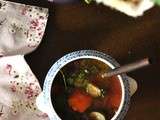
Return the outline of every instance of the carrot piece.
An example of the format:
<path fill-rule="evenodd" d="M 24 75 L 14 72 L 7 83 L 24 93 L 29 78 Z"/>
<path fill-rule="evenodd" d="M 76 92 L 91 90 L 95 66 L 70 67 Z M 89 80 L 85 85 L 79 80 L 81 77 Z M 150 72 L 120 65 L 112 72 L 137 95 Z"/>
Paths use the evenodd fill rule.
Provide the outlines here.
<path fill-rule="evenodd" d="M 86 109 L 90 107 L 92 103 L 92 99 L 93 101 L 92 97 L 87 94 L 83 91 L 78 89 L 76 89 L 69 98 L 68 101 L 69 106 L 75 111 L 78 112 L 83 113 Z"/>

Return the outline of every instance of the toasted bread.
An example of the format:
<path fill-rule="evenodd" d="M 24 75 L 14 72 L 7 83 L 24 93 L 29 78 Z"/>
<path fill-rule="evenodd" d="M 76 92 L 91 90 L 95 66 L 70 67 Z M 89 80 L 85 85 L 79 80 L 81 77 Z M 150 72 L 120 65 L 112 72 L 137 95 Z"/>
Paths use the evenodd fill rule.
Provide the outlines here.
<path fill-rule="evenodd" d="M 144 12 L 149 9 L 153 7 L 154 6 L 154 2 L 150 0 L 96 0 L 97 3 L 102 3 L 107 6 L 111 6 L 110 7 L 122 12 L 128 15 L 133 17 L 137 17 L 143 15 Z"/>

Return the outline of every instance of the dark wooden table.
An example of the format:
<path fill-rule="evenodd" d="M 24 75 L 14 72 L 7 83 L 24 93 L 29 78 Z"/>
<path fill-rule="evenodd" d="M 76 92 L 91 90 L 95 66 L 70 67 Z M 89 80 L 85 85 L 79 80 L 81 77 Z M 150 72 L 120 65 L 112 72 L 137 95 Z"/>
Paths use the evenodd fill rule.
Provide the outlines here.
<path fill-rule="evenodd" d="M 13 1 L 20 2 L 27 4 L 41 6 L 50 8 L 50 14 L 44 38 L 39 48 L 34 52 L 26 56 L 26 59 L 35 74 L 39 80 L 42 87 L 42 85 L 46 74 L 48 70 L 55 61 L 67 53 L 73 51 L 83 49 L 91 49 L 98 50 L 111 55 L 113 57 L 121 64 L 125 64 L 144 57 L 151 56 L 155 56 L 160 55 L 160 8 L 155 7 L 145 13 L 145 15 L 136 19 L 127 16 L 121 13 L 111 9 L 102 5 L 97 5 L 94 3 L 91 5 L 87 5 L 81 2 L 81 3 L 58 5 L 49 4 L 43 0 L 27 0 L 23 2 L 20 0 L 11 0 Z M 135 95 L 132 97 L 131 104 L 130 108 L 125 120 L 160 120 L 160 60 L 159 63 L 143 69 L 130 73 L 129 75 L 137 80 L 139 88 Z"/>

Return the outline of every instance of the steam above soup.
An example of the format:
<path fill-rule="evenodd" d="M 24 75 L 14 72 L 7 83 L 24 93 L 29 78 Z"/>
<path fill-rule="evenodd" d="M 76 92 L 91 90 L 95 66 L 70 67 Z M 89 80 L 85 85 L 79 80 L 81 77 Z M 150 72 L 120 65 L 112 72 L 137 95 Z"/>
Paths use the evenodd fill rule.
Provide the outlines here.
<path fill-rule="evenodd" d="M 117 76 L 115 76 L 108 78 L 103 78 L 101 75 L 106 72 L 110 70 L 110 67 L 104 63 L 100 61 L 92 59 L 79 59 L 68 64 L 61 69 L 55 78 L 53 83 L 52 90 L 52 100 L 54 109 L 62 120 L 110 120 L 114 116 L 120 105 L 122 96 L 122 91 L 120 82 Z"/>

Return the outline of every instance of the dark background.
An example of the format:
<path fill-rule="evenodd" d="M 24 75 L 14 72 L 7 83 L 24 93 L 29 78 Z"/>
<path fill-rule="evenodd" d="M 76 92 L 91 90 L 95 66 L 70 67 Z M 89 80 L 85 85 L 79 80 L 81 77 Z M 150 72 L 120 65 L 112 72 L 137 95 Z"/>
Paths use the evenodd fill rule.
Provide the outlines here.
<path fill-rule="evenodd" d="M 139 59 L 150 56 L 153 57 L 160 57 L 160 7 L 155 7 L 150 10 L 146 12 L 144 16 L 136 18 L 132 18 L 125 15 L 102 5 L 98 5 L 94 3 L 90 5 L 86 5 L 84 2 L 61 5 L 54 4 L 50 4 L 43 0 L 33 0 L 35 1 L 27 0 L 11 0 L 14 1 L 19 2 L 31 5 L 35 5 L 50 8 L 49 20 L 47 25 L 45 34 L 42 42 L 38 49 L 34 52 L 26 56 L 26 59 L 28 63 L 40 82 L 41 86 L 43 86 L 43 82 L 46 74 L 48 70 L 54 62 L 67 53 L 72 51 L 84 49 L 92 49 L 96 50 L 101 51 L 110 55 L 116 59 L 122 65 L 133 61 Z M 132 77 L 138 82 L 138 90 L 132 98 L 130 108 L 125 120 L 160 120 L 160 60 L 159 62 L 149 67 L 142 69 L 136 71 L 129 74 Z"/>

